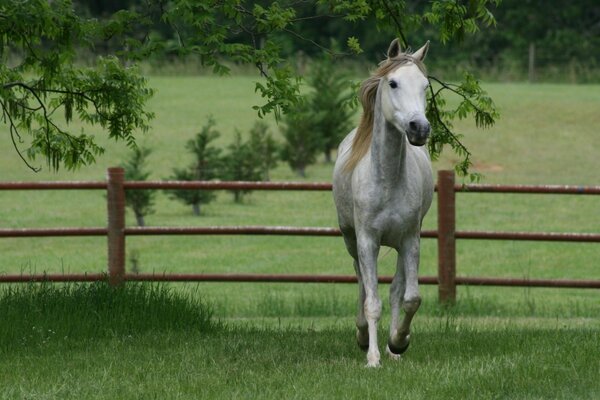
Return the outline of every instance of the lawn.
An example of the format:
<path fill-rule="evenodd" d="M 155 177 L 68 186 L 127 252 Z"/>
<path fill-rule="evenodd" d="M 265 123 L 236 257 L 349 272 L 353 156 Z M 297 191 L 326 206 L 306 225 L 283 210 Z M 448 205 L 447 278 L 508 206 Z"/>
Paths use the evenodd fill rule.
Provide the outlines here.
<path fill-rule="evenodd" d="M 309 308 L 304 307 L 305 317 L 257 317 L 214 322 L 205 318 L 211 307 L 189 295 L 163 286 L 131 286 L 117 296 L 101 285 L 71 286 L 66 288 L 20 288 L 7 296 L 0 296 L 0 304 L 17 323 L 0 329 L 0 398 L 121 399 L 158 398 L 162 399 L 237 398 L 282 399 L 378 398 L 455 399 L 593 399 L 600 395 L 597 373 L 600 363 L 596 351 L 600 329 L 597 318 L 572 318 L 483 316 L 488 310 L 476 303 L 450 310 L 428 306 L 415 322 L 413 347 L 402 360 L 394 362 L 384 357 L 382 367 L 376 370 L 364 369 L 364 355 L 354 345 L 352 316 L 318 316 L 322 312 L 329 315 L 333 297 Z M 262 308 L 265 314 L 282 312 L 268 307 Z M 18 318 L 21 312 L 29 313 L 30 320 Z"/>
<path fill-rule="evenodd" d="M 422 287 L 425 301 L 414 322 L 414 344 L 398 366 L 386 359 L 378 372 L 363 369 L 364 355 L 355 346 L 353 336 L 354 285 L 230 284 L 168 285 L 177 292 L 192 291 L 211 305 L 215 318 L 224 323 L 218 330 L 208 332 L 172 327 L 129 334 L 117 328 L 107 337 L 86 336 L 4 347 L 0 355 L 0 398 L 333 398 L 385 398 L 394 395 L 418 398 L 597 398 L 600 394 L 597 378 L 598 359 L 600 296 L 597 290 L 581 290 L 459 287 L 457 308 L 449 311 L 436 306 L 436 287 Z M 479 131 L 469 122 L 456 123 L 474 156 L 475 170 L 485 174 L 484 183 L 509 183 L 599 185 L 598 172 L 600 85 L 485 84 L 503 114 L 500 122 L 490 131 Z M 340 238 L 256 237 L 129 237 L 127 241 L 129 255 L 136 253 L 140 272 L 232 272 L 352 274 L 351 264 Z M 158 90 L 150 106 L 157 114 L 152 130 L 138 141 L 155 149 L 149 161 L 153 179 L 161 179 L 188 162 L 183 146 L 212 113 L 222 134 L 219 144 L 226 147 L 236 128 L 247 132 L 257 118 L 251 106 L 260 101 L 253 92 L 253 77 L 152 77 L 149 82 Z M 475 230 L 598 232 L 599 198 L 590 196 L 458 194 L 457 213 L 458 229 Z M 458 275 L 600 280 L 600 247 L 596 244 L 458 241 Z M 187 207 L 159 194 L 155 214 L 146 217 L 148 226 L 215 225 L 267 225 L 336 226 L 335 213 L 330 193 L 255 192 L 242 204 L 235 204 L 230 193 L 222 192 L 199 219 Z M 96 191 L 49 191 L 41 192 L 0 192 L 0 227 L 105 226 L 106 217 L 104 193 Z M 24 272 L 97 272 L 106 270 L 105 238 L 0 239 L 0 274 Z M 106 167 L 117 165 L 128 155 L 123 144 L 107 143 L 107 153 L 94 165 L 75 172 L 30 172 L 13 152 L 5 127 L 0 127 L 0 148 L 6 149 L 0 162 L 3 180 L 104 180 Z M 436 242 L 425 238 L 422 248 L 421 275 L 436 275 Z M 308 169 L 308 181 L 330 181 L 332 166 L 321 161 Z M 380 257 L 380 273 L 392 275 L 395 255 L 384 250 Z M 282 163 L 272 174 L 273 180 L 300 180 Z M 448 169 L 455 157 L 447 152 L 433 169 Z M 434 229 L 436 222 L 435 202 L 423 228 Z M 133 214 L 127 213 L 128 225 L 134 224 Z M 269 120 L 274 133 L 278 134 L 275 121 Z M 383 334 L 388 310 L 384 306 Z M 388 287 L 381 285 L 383 298 Z"/>

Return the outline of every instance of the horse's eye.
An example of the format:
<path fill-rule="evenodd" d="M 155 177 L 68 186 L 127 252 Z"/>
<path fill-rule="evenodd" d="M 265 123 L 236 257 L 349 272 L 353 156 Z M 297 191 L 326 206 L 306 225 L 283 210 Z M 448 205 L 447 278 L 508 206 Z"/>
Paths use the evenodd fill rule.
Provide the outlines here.
<path fill-rule="evenodd" d="M 389 85 L 392 89 L 396 89 L 398 86 L 397 82 L 393 80 L 392 79 L 389 83 Z"/>

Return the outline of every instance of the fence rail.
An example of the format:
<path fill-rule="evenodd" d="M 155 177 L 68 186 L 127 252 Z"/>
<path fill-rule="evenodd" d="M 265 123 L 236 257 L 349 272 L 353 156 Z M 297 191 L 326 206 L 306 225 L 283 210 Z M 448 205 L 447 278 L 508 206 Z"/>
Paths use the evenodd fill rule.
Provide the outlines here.
<path fill-rule="evenodd" d="M 108 279 L 113 285 L 126 281 L 151 281 L 288 282 L 338 283 L 356 283 L 356 276 L 331 275 L 223 274 L 128 274 L 125 270 L 125 237 L 135 235 L 280 235 L 337 237 L 342 235 L 338 228 L 317 227 L 259 226 L 156 227 L 125 227 L 125 190 L 150 189 L 258 190 L 303 191 L 331 191 L 331 183 L 278 182 L 162 181 L 124 181 L 124 171 L 120 168 L 108 168 L 108 181 L 0 182 L 0 190 L 107 190 L 108 227 L 72 228 L 0 228 L 0 238 L 71 236 L 106 236 L 108 241 L 108 272 L 104 274 L 76 274 L 0 275 L 0 282 L 53 281 L 94 281 Z M 456 276 L 456 239 L 548 241 L 600 243 L 600 233 L 456 231 L 455 212 L 456 204 L 455 193 L 489 193 L 587 195 L 600 195 L 600 186 L 516 185 L 490 185 L 480 184 L 456 185 L 453 171 L 439 171 L 436 189 L 438 196 L 438 229 L 422 231 L 421 238 L 435 238 L 438 242 L 438 277 L 419 277 L 419 283 L 438 285 L 440 302 L 455 301 L 456 285 L 600 288 L 600 280 L 566 280 L 460 277 Z M 392 276 L 380 277 L 380 283 L 390 283 Z"/>

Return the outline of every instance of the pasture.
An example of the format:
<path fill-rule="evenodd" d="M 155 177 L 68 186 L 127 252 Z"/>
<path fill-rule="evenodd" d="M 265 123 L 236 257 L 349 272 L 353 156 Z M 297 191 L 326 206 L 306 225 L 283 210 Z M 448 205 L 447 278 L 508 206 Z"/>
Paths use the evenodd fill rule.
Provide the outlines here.
<path fill-rule="evenodd" d="M 218 398 L 222 397 L 295 398 L 385 398 L 394 395 L 409 398 L 594 398 L 600 396 L 598 346 L 600 339 L 600 294 L 593 290 L 478 288 L 458 287 L 458 305 L 449 311 L 436 306 L 436 287 L 422 287 L 424 304 L 414 320 L 414 341 L 404 359 L 398 365 L 384 358 L 381 370 L 365 371 L 363 356 L 354 343 L 354 313 L 357 290 L 352 285 L 232 284 L 164 285 L 177 293 L 187 293 L 208 303 L 221 324 L 211 332 L 195 328 L 194 318 L 187 328 L 162 326 L 126 331 L 116 324 L 111 334 L 98 337 L 92 328 L 73 338 L 41 333 L 29 342 L 10 345 L 6 331 L 0 341 L 0 398 Z M 479 131 L 469 122 L 457 123 L 486 183 L 508 183 L 598 185 L 600 86 L 486 84 L 487 89 L 498 104 L 503 117 L 491 131 Z M 136 251 L 140 272 L 227 272 L 352 274 L 352 266 L 340 238 L 256 237 L 128 237 L 128 252 Z M 158 91 L 150 106 L 157 112 L 152 131 L 138 140 L 154 149 L 149 161 L 153 179 L 167 178 L 172 168 L 187 164 L 183 143 L 198 131 L 209 113 L 213 115 L 222 134 L 220 145 L 227 146 L 236 128 L 247 132 L 255 120 L 252 77 L 153 77 L 150 82 Z M 457 228 L 475 230 L 598 232 L 600 203 L 594 196 L 457 194 Z M 462 276 L 479 276 L 600 279 L 600 248 L 595 244 L 458 241 L 457 273 Z M 147 216 L 147 225 L 267 225 L 336 226 L 335 212 L 330 193 L 254 192 L 243 205 L 233 203 L 231 193 L 221 192 L 216 201 L 205 207 L 205 216 L 193 217 L 190 209 L 159 194 L 155 214 Z M 92 191 L 50 191 L 42 192 L 0 192 L 0 226 L 7 227 L 104 226 L 106 217 L 104 193 Z M 0 243 L 0 273 L 31 272 L 100 272 L 106 267 L 105 238 L 1 239 Z M 31 174 L 13 152 L 7 132 L 0 135 L 0 148 L 5 149 L 0 165 L 3 180 L 103 180 L 106 167 L 119 164 L 128 154 L 123 144 L 107 143 L 107 152 L 95 165 L 76 172 Z M 437 253 L 435 240 L 423 239 L 420 275 L 435 275 Z M 26 330 L 55 330 L 53 319 L 29 320 L 24 313 L 7 314 L 27 321 L 18 328 L 24 337 L 32 336 Z M 307 169 L 309 181 L 331 181 L 332 165 L 321 162 Z M 391 275 L 396 256 L 382 250 L 379 273 Z M 272 173 L 273 180 L 298 180 L 286 165 L 282 164 Z M 453 158 L 448 152 L 433 168 L 448 168 Z M 434 229 L 435 202 L 423 228 Z M 386 309 L 387 285 L 379 287 Z M 3 326 L 14 323 L 0 315 Z M 128 212 L 128 225 L 136 220 Z"/>

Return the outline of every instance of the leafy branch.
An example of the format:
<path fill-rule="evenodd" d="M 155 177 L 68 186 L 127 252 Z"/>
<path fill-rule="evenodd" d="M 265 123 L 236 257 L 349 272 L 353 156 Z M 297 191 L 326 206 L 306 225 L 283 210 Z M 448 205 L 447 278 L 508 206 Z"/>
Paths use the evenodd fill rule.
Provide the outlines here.
<path fill-rule="evenodd" d="M 433 76 L 427 76 L 430 82 L 434 82 L 440 87 L 435 91 L 433 85 L 429 84 L 429 92 L 427 100 L 427 116 L 432 126 L 432 135 L 428 144 L 432 158 L 437 159 L 443 150 L 444 145 L 448 144 L 462 159 L 454 168 L 462 176 L 469 176 L 472 181 L 481 179 L 478 173 L 468 173 L 472 164 L 471 153 L 461 141 L 462 135 L 458 134 L 453 131 L 452 121 L 456 118 L 465 120 L 471 113 L 474 117 L 476 126 L 482 128 L 492 127 L 499 115 L 492 100 L 472 76 L 466 72 L 464 82 L 459 85 L 447 83 Z M 457 107 L 451 110 L 445 110 L 446 101 L 442 95 L 445 90 L 461 98 Z"/>

